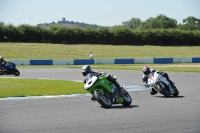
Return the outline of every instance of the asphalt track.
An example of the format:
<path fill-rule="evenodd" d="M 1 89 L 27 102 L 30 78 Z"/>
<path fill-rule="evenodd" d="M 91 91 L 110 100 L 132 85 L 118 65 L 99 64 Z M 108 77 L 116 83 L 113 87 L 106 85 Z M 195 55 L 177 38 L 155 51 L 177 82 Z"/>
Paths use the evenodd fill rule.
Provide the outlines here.
<path fill-rule="evenodd" d="M 113 107 L 109 109 L 104 109 L 96 102 L 92 102 L 88 96 L 72 97 L 51 98 L 16 100 L 0 100 L 0 133 L 76 133 L 153 133 L 200 133 L 200 89 L 199 85 L 200 79 L 200 73 L 191 73 L 169 72 L 168 73 L 170 77 L 175 83 L 180 92 L 179 97 L 164 98 L 160 93 L 153 96 L 149 94 L 149 91 L 130 92 L 132 99 L 132 103 L 130 107 L 124 107 L 121 105 L 113 105 Z M 48 68 L 26 69 L 19 69 L 21 72 L 21 77 L 32 78 L 47 78 L 58 79 L 79 80 L 83 80 L 80 69 L 58 68 Z M 131 71 L 127 70 L 123 71 L 119 70 L 103 70 L 109 73 L 116 75 L 120 83 L 134 84 L 143 86 L 141 79 L 142 75 L 141 71 Z"/>

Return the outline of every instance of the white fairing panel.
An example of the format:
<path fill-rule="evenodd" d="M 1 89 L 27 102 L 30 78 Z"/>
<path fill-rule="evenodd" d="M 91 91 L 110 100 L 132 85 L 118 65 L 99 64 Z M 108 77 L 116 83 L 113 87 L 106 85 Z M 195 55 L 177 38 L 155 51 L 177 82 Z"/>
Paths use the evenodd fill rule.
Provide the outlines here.
<path fill-rule="evenodd" d="M 98 79 L 96 75 L 95 77 L 95 75 L 91 73 L 91 74 L 86 75 L 86 85 L 85 83 L 84 87 L 86 90 L 90 88 L 92 85 L 93 87 L 93 85 L 97 80 Z"/>
<path fill-rule="evenodd" d="M 169 85 L 170 91 L 170 93 L 173 94 L 175 93 L 173 88 L 171 86 L 168 80 L 164 77 L 158 73 L 157 72 L 153 72 L 149 74 L 148 79 L 148 85 L 151 86 L 156 84 L 159 80 L 162 81 L 160 84 L 163 88 L 165 87 L 163 83 L 165 83 L 168 87 Z"/>
<path fill-rule="evenodd" d="M 158 82 L 161 77 L 161 75 L 157 74 L 159 73 L 153 72 L 149 74 L 148 79 L 148 85 L 152 86 L 153 85 L 154 85 Z"/>

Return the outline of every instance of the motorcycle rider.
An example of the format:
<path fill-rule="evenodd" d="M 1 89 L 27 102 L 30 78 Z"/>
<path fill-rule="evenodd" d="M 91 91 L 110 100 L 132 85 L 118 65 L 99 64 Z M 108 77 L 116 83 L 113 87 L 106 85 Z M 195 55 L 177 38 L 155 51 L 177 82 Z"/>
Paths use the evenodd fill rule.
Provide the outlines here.
<path fill-rule="evenodd" d="M 157 72 L 156 71 L 155 69 L 151 69 L 147 66 L 144 66 L 143 69 L 143 82 L 145 86 L 146 87 L 150 87 L 147 85 L 148 79 L 148 75 L 153 72 Z M 158 73 L 166 78 L 169 82 L 171 86 L 174 86 L 175 83 L 170 80 L 168 74 L 163 72 L 164 71 L 158 70 Z M 151 88 L 150 94 L 153 95 L 154 95 L 158 92 L 153 88 Z"/>
<path fill-rule="evenodd" d="M 107 74 L 104 72 L 92 71 L 91 67 L 88 65 L 86 65 L 82 67 L 82 73 L 84 77 L 85 75 L 85 78 L 83 82 L 86 83 L 87 75 L 87 74 L 92 73 L 93 73 L 98 76 L 103 75 L 105 75 L 106 79 L 113 83 L 117 88 L 118 90 L 118 92 L 120 92 L 122 88 L 116 80 L 116 76 L 110 75 L 111 74 Z M 91 100 L 96 100 L 93 95 L 91 98 Z"/>
<path fill-rule="evenodd" d="M 0 74 L 2 74 L 2 71 L 6 69 L 1 65 L 5 65 L 4 64 L 8 62 L 6 61 L 5 61 L 3 56 L 0 56 Z"/>

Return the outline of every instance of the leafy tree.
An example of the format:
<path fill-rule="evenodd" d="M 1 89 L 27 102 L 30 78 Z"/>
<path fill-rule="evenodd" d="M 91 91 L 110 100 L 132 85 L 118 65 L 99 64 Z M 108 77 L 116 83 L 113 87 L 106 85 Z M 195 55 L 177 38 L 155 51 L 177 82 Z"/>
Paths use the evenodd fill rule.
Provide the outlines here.
<path fill-rule="evenodd" d="M 179 24 L 178 27 L 179 29 L 184 30 L 200 30 L 200 19 L 196 18 L 192 16 L 190 16 L 185 19 L 183 19 L 183 24 Z"/>
<path fill-rule="evenodd" d="M 133 18 L 128 21 L 126 21 L 122 22 L 122 25 L 128 28 L 134 29 L 138 29 L 142 22 L 142 20 L 138 18 Z"/>
<path fill-rule="evenodd" d="M 109 32 L 109 28 L 104 27 L 100 27 L 97 29 L 99 42 L 101 44 L 105 44 L 111 40 L 112 39 L 112 35 L 110 31 Z"/>
<path fill-rule="evenodd" d="M 2 22 L 0 22 L 0 25 L 4 25 L 4 23 Z"/>
<path fill-rule="evenodd" d="M 113 44 L 131 44 L 132 40 L 134 39 L 132 35 L 132 30 L 131 30 L 128 28 L 121 26 L 116 26 L 118 27 L 113 27 L 115 28 L 111 29 L 111 32 L 113 36 L 113 37 L 111 41 Z"/>
<path fill-rule="evenodd" d="M 183 19 L 183 24 L 188 24 L 195 25 L 200 23 L 200 19 L 198 19 L 192 16 L 190 16 L 185 19 Z"/>
<path fill-rule="evenodd" d="M 141 24 L 141 29 L 161 29 L 176 28 L 177 26 L 177 21 L 175 19 L 167 17 L 167 16 L 161 14 L 159 15 L 155 18 L 151 17 Z"/>
<path fill-rule="evenodd" d="M 158 21 L 159 21 L 161 28 L 165 28 L 163 29 L 170 28 L 176 28 L 177 26 L 177 21 L 175 19 L 167 17 L 167 16 L 160 14 L 162 15 L 158 15 L 155 19 Z"/>
<path fill-rule="evenodd" d="M 142 22 L 139 28 L 142 29 L 150 29 L 151 28 L 150 25 L 151 21 L 152 22 L 154 18 L 152 17 L 151 17 L 146 20 L 147 21 Z"/>
<path fill-rule="evenodd" d="M 84 30 L 84 38 L 85 42 L 83 43 L 93 44 L 97 43 L 96 44 L 98 43 L 98 34 L 97 30 L 94 29 L 90 27 L 86 27 L 88 28 L 84 28 L 83 32 Z"/>
<path fill-rule="evenodd" d="M 23 42 L 38 42 L 41 40 L 38 40 L 39 33 L 38 29 L 35 28 L 35 26 L 27 25 L 28 24 L 25 24 L 21 25 L 17 27 L 19 31 L 20 37 L 20 41 Z"/>
<path fill-rule="evenodd" d="M 0 42 L 3 41 L 4 41 L 5 31 L 6 33 L 6 27 L 4 25 L 0 24 Z"/>

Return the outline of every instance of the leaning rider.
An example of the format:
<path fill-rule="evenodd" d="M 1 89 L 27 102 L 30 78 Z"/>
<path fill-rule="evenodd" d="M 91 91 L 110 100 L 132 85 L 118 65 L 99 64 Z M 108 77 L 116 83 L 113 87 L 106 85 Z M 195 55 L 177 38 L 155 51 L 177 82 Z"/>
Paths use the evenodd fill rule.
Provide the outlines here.
<path fill-rule="evenodd" d="M 94 73 L 96 75 L 105 75 L 106 79 L 113 83 L 117 88 L 119 92 L 120 92 L 122 88 L 116 80 L 113 75 L 107 74 L 104 72 L 92 71 L 91 67 L 88 65 L 86 65 L 82 67 L 82 73 L 84 77 L 85 75 L 85 78 L 83 82 L 86 83 L 87 74 L 90 73 Z M 91 97 L 91 100 L 95 100 L 95 98 L 93 97 Z"/>
<path fill-rule="evenodd" d="M 151 72 L 155 72 L 156 70 L 155 69 L 151 69 L 147 66 L 144 66 L 143 69 L 143 82 L 145 86 L 145 87 L 149 87 L 147 84 L 148 80 L 148 76 Z M 174 86 L 175 83 L 170 80 L 168 74 L 163 72 L 164 71 L 158 70 L 158 73 L 166 78 L 169 82 L 171 86 Z M 153 88 L 151 88 L 150 94 L 153 95 L 157 93 L 157 91 Z"/>
<path fill-rule="evenodd" d="M 2 72 L 2 70 L 6 70 L 5 69 L 3 65 L 7 63 L 7 61 L 5 61 L 3 56 L 0 56 L 0 75 Z"/>

